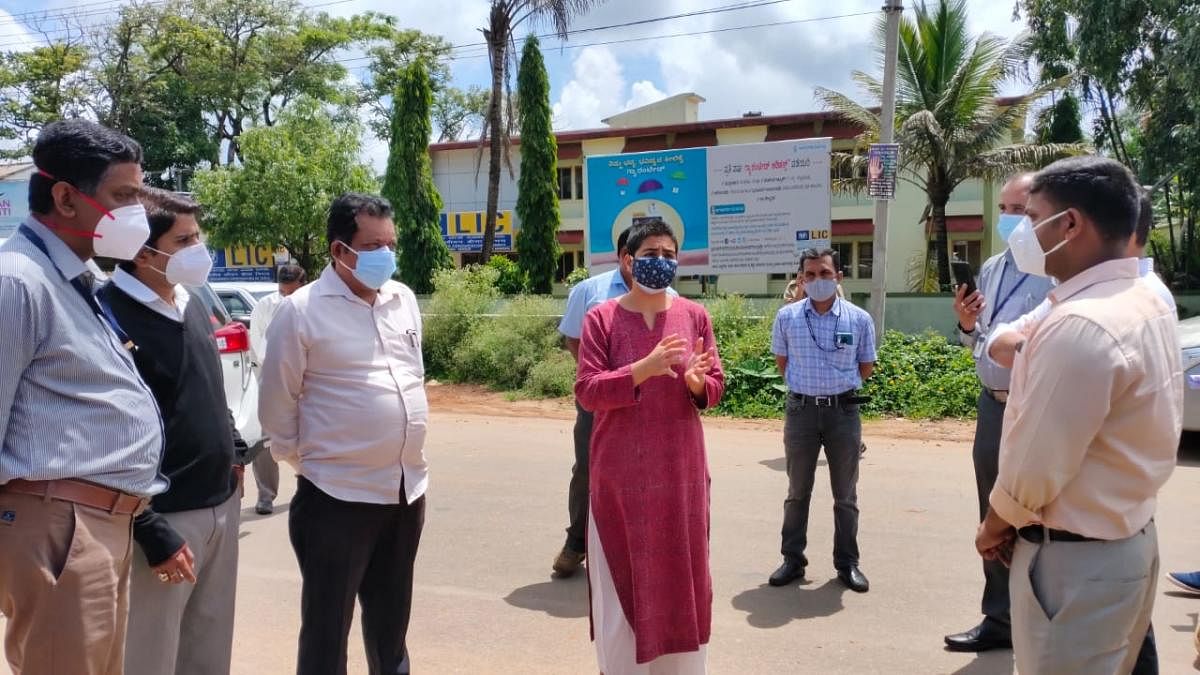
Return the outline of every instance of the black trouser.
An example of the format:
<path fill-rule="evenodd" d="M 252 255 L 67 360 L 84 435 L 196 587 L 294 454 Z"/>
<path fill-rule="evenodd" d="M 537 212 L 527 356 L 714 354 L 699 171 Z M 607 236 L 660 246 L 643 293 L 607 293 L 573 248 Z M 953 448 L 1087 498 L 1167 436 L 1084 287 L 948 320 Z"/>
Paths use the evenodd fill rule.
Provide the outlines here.
<path fill-rule="evenodd" d="M 586 540 L 587 518 L 589 506 L 589 453 L 590 441 L 593 425 L 593 413 L 585 410 L 576 403 L 577 415 L 574 430 L 574 444 L 575 462 L 572 468 L 572 475 L 569 487 L 568 504 L 570 522 L 567 531 L 566 548 L 579 553 L 586 553 Z"/>
<path fill-rule="evenodd" d="M 785 501 L 782 534 L 782 555 L 807 567 L 805 554 L 810 505 L 819 455 L 823 445 L 827 460 L 834 502 L 834 567 L 840 570 L 860 564 L 857 534 L 859 513 L 856 490 L 860 457 L 861 423 L 858 405 L 836 405 L 828 407 L 805 404 L 790 395 L 786 407 L 784 439 L 789 490 Z"/>
<path fill-rule="evenodd" d="M 347 646 L 356 597 L 361 605 L 361 620 L 369 672 L 373 675 L 396 675 L 410 673 L 405 640 L 410 617 L 414 564 L 424 519 L 425 497 L 406 505 L 402 486 L 399 504 L 373 504 L 341 501 L 326 494 L 301 476 L 289 512 L 289 533 L 302 575 L 302 623 L 299 640 L 298 675 L 346 675 Z"/>
<path fill-rule="evenodd" d="M 973 450 L 973 456 L 980 520 L 984 519 L 989 508 L 990 495 L 997 479 L 999 468 L 999 453 L 1005 406 L 984 389 L 980 394 L 977 406 L 977 422 Z M 998 560 L 993 561 L 983 560 L 983 567 L 985 582 L 981 606 L 982 612 L 995 629 L 1008 633 L 1011 629 L 1009 583 L 1009 568 Z"/>

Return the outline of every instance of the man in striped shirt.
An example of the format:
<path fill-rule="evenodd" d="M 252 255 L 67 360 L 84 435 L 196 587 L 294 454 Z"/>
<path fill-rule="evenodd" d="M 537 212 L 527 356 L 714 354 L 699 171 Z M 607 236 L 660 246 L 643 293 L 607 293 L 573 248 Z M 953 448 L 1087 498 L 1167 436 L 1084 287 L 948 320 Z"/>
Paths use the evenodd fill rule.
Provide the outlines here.
<path fill-rule="evenodd" d="M 163 436 L 158 407 L 134 366 L 128 340 L 95 300 L 87 262 L 95 255 L 132 258 L 149 231 L 139 197 L 142 185 L 141 148 L 128 137 L 85 120 L 73 120 L 46 125 L 34 146 L 33 159 L 40 172 L 30 180 L 30 217 L 0 249 L 0 435 L 0 610 L 8 618 L 5 655 L 14 673 L 55 673 L 120 675 L 123 671 L 133 515 L 167 485 L 159 473 Z"/>

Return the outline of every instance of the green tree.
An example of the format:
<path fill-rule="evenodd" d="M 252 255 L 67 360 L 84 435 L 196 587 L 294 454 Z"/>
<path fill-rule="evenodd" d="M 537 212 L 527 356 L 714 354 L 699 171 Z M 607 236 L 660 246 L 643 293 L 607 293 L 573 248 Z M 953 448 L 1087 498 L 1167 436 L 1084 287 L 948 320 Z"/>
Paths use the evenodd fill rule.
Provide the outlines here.
<path fill-rule="evenodd" d="M 416 30 L 392 29 L 371 45 L 366 55 L 370 62 L 367 67 L 368 76 L 361 85 L 359 95 L 362 102 L 372 110 L 368 126 L 374 136 L 384 141 L 389 141 L 393 123 L 393 113 L 396 109 L 391 98 L 408 76 L 408 69 L 417 59 L 425 62 L 436 108 L 439 97 L 448 87 L 450 73 L 447 61 L 451 48 L 450 43 L 440 36 L 429 35 Z"/>
<path fill-rule="evenodd" d="M 448 86 L 435 95 L 432 114 L 434 125 L 438 132 L 438 142 L 458 141 L 462 139 L 481 127 L 488 103 L 488 92 L 480 87 L 473 85 L 465 90 Z"/>
<path fill-rule="evenodd" d="M 353 124 L 339 123 L 315 101 L 303 98 L 282 114 L 276 126 L 251 128 L 242 135 L 243 161 L 238 167 L 219 167 L 198 172 L 192 182 L 198 200 L 206 209 L 206 229 L 212 243 L 218 246 L 245 244 L 286 247 L 311 276 L 315 276 L 325 262 L 328 252 L 324 241 L 328 208 L 336 197 L 348 191 L 373 192 L 378 189 L 370 168 L 360 163 L 360 128 Z"/>
<path fill-rule="evenodd" d="M 1028 61 L 1028 42 L 1020 36 L 1009 43 L 987 34 L 976 37 L 969 34 L 965 0 L 940 0 L 932 7 L 922 0 L 915 5 L 913 16 L 901 18 L 896 101 L 896 138 L 900 145 L 900 178 L 922 189 L 927 194 L 929 223 L 936 238 L 938 281 L 944 289 L 951 285 L 946 206 L 954 189 L 968 179 L 1000 180 L 1019 170 L 1037 168 L 1083 149 L 1069 144 L 1026 144 L 1013 141 L 1023 135 L 1023 124 L 1030 104 L 1063 85 L 1062 81 L 1045 84 L 1025 95 L 1003 99 L 997 95 Z M 872 142 L 879 138 L 879 115 L 841 93 L 818 87 L 817 94 L 826 106 L 865 129 L 861 141 Z M 860 71 L 853 75 L 876 106 L 882 99 L 881 81 Z M 883 46 L 883 25 L 880 21 L 878 45 Z"/>
<path fill-rule="evenodd" d="M 566 40 L 573 20 L 604 0 L 491 0 L 487 25 L 483 30 L 488 52 L 491 80 L 489 100 L 484 122 L 481 141 L 486 140 L 488 144 L 488 183 L 484 239 L 481 257 L 485 263 L 493 254 L 502 162 L 506 161 L 510 134 L 514 120 L 508 87 L 516 29 L 527 20 L 550 23 L 558 37 Z"/>
<path fill-rule="evenodd" d="M 83 116 L 87 111 L 88 92 L 86 69 L 88 52 L 80 37 L 72 35 L 29 50 L 0 54 L 0 140 L 15 140 L 20 144 L 13 150 L 0 150 L 0 157 L 18 158 L 27 156 L 38 132 L 45 124 L 63 118 Z"/>
<path fill-rule="evenodd" d="M 520 110 L 521 166 L 516 213 L 521 226 L 517 236 L 518 263 L 529 279 L 530 292 L 542 294 L 550 294 L 560 252 L 556 238 L 560 222 L 557 186 L 557 145 L 552 126 L 549 79 L 536 35 L 526 39 L 518 72 L 517 95 Z"/>
<path fill-rule="evenodd" d="M 428 151 L 428 144 L 431 133 L 430 111 L 432 103 L 431 80 L 424 59 L 416 59 L 406 68 L 393 97 L 393 108 L 388 163 L 381 193 L 392 203 L 399 232 L 398 242 L 399 272 L 402 280 L 417 293 L 426 294 L 434 292 L 433 279 L 437 270 L 452 267 L 451 255 L 442 237 L 439 221 L 442 200 L 433 183 L 431 161 Z"/>

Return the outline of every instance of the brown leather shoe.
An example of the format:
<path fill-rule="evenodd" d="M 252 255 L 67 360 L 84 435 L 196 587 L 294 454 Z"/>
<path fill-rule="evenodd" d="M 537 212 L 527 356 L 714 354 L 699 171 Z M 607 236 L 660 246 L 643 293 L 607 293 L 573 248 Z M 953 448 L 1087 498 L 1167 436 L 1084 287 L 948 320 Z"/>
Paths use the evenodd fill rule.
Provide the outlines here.
<path fill-rule="evenodd" d="M 556 577 L 561 578 L 569 578 L 575 574 L 585 559 L 586 555 L 582 553 L 571 550 L 570 548 L 564 547 L 555 560 L 553 564 L 553 570 Z"/>

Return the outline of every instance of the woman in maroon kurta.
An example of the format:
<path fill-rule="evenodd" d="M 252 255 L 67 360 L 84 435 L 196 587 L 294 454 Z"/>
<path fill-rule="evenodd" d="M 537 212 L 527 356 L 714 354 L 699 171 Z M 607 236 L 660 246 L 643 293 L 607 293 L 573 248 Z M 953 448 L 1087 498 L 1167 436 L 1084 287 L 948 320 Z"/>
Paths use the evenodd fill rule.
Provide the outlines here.
<path fill-rule="evenodd" d="M 699 411 L 717 404 L 725 388 L 709 317 L 703 306 L 662 292 L 674 278 L 677 243 L 671 230 L 659 221 L 635 226 L 622 264 L 630 267 L 636 283 L 630 293 L 593 308 L 586 317 L 580 346 L 576 396 L 582 407 L 595 413 L 590 459 L 590 536 L 600 548 L 589 547 L 589 579 L 592 588 L 594 632 L 602 671 L 610 675 L 644 672 L 704 672 L 703 649 L 710 637 L 712 590 L 709 568 L 709 478 Z M 613 590 L 620 606 L 613 606 Z"/>

